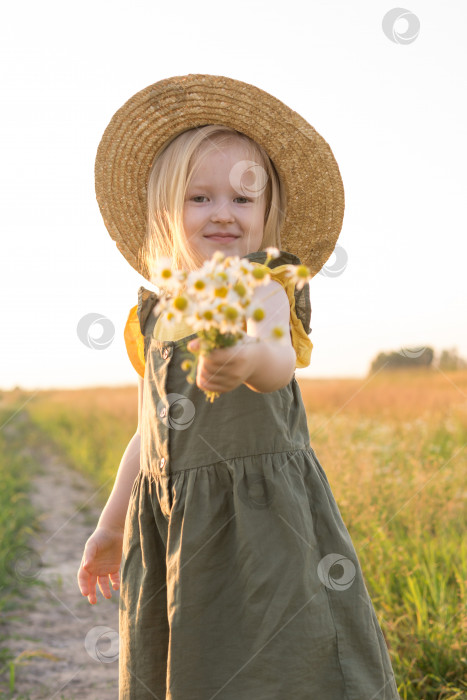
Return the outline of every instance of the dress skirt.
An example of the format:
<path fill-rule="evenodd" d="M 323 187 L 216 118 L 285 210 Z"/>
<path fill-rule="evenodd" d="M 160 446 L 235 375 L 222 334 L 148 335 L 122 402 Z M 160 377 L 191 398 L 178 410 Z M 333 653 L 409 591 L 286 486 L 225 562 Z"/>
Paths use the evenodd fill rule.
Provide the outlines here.
<path fill-rule="evenodd" d="M 132 488 L 125 526 L 121 572 L 120 611 L 119 700 L 399 700 L 388 649 L 364 581 L 360 563 L 322 467 L 310 443 L 305 409 L 295 375 L 288 385 L 272 393 L 257 393 L 243 385 L 210 403 L 198 386 L 186 382 L 186 373 L 180 369 L 184 341 L 161 341 L 152 336 L 153 317 L 146 322 L 145 349 L 146 358 L 141 435 L 141 468 Z"/>

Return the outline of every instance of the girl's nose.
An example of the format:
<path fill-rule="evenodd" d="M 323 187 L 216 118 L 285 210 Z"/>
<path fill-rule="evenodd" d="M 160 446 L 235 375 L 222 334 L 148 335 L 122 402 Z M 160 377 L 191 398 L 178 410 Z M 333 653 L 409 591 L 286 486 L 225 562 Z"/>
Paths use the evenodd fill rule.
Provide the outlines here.
<path fill-rule="evenodd" d="M 218 205 L 211 217 L 211 221 L 233 221 L 234 217 L 228 203 Z"/>

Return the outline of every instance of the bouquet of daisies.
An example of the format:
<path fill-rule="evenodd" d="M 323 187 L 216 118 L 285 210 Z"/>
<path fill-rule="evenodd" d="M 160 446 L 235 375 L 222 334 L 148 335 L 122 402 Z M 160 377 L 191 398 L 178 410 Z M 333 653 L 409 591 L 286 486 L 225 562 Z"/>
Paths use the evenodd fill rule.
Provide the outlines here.
<path fill-rule="evenodd" d="M 221 251 L 216 251 L 210 259 L 205 261 L 201 268 L 193 271 L 172 270 L 170 258 L 162 258 L 154 268 L 151 281 L 165 293 L 156 304 L 156 313 L 164 313 L 164 322 L 184 321 L 200 338 L 199 349 L 190 351 L 185 347 L 187 357 L 182 364 L 182 370 L 188 371 L 187 382 L 195 383 L 198 356 L 217 348 L 230 347 L 243 340 L 246 335 L 246 323 L 250 318 L 259 324 L 265 317 L 265 311 L 261 304 L 251 302 L 256 286 L 268 284 L 271 278 L 265 267 L 280 254 L 278 248 L 270 247 L 266 249 L 267 256 L 263 267 L 256 266 L 246 259 L 235 256 L 226 257 Z M 296 286 L 300 289 L 311 277 L 309 269 L 304 265 L 288 265 L 287 275 L 294 278 Z M 276 325 L 271 332 L 271 338 L 279 342 L 289 330 Z M 212 402 L 219 396 L 218 392 L 206 391 L 206 398 Z"/>

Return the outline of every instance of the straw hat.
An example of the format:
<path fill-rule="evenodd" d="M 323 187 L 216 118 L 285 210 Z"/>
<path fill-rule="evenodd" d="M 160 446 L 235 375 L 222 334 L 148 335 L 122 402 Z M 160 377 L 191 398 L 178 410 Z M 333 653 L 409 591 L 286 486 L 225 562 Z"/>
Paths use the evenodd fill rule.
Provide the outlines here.
<path fill-rule="evenodd" d="M 329 145 L 308 122 L 278 99 L 255 86 L 228 77 L 202 74 L 191 74 L 164 79 L 145 88 L 134 95 L 115 113 L 105 130 L 98 147 L 95 165 L 95 182 L 96 196 L 105 225 L 120 251 L 131 265 L 147 279 L 146 272 L 138 265 L 138 253 L 146 234 L 147 200 L 147 180 L 154 157 L 164 144 L 188 129 L 208 124 L 223 124 L 242 132 L 264 147 L 272 161 L 286 190 L 286 214 L 281 231 L 281 250 L 293 253 L 316 274 L 332 254 L 342 226 L 344 210 L 344 189 L 338 166 Z"/>

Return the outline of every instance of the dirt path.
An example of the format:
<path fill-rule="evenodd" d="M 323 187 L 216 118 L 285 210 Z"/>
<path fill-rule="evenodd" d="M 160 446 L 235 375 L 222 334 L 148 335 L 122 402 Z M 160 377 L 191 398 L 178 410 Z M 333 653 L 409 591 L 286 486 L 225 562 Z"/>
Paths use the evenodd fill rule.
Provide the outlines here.
<path fill-rule="evenodd" d="M 50 447 L 41 447 L 34 450 L 34 460 L 39 462 L 42 473 L 34 477 L 31 490 L 31 500 L 38 513 L 43 531 L 31 538 L 30 545 L 36 554 L 27 551 L 16 563 L 18 572 L 25 571 L 46 584 L 42 586 L 31 585 L 18 604 L 18 609 L 8 615 L 6 644 L 16 656 L 22 655 L 22 663 L 16 667 L 15 691 L 11 698 L 33 700 L 118 700 L 118 591 L 112 591 L 112 600 L 105 600 L 99 590 L 96 605 L 92 606 L 80 593 L 76 577 L 86 540 L 94 529 L 101 511 L 96 504 L 96 489 L 82 476 L 63 464 Z M 14 430 L 17 420 L 26 420 L 24 413 L 18 415 L 5 429 Z M 32 454 L 26 446 L 24 452 Z"/>

